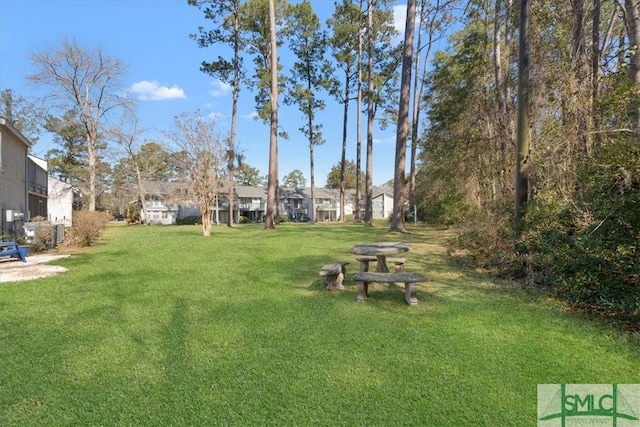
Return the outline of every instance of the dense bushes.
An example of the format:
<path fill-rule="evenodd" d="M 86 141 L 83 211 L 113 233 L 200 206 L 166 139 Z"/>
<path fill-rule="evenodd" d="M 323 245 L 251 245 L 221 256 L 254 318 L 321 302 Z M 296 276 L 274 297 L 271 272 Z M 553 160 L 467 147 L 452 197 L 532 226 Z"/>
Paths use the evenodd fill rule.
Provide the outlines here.
<path fill-rule="evenodd" d="M 640 146 L 631 139 L 619 139 L 598 148 L 591 158 L 599 160 L 586 162 L 579 169 L 579 188 L 569 197 L 549 188 L 537 190 L 527 212 L 527 226 L 517 241 L 511 233 L 512 227 L 507 216 L 498 219 L 485 216 L 483 220 L 465 224 L 464 229 L 452 246 L 452 253 L 458 259 L 497 274 L 523 280 L 527 285 L 541 288 L 566 301 L 573 307 L 613 318 L 640 330 L 640 257 L 637 249 L 640 239 Z"/>
<path fill-rule="evenodd" d="M 65 237 L 65 245 L 73 247 L 81 247 L 90 246 L 101 237 L 106 225 L 113 219 L 112 215 L 104 212 L 88 211 L 74 211 L 73 215 L 72 226 L 70 230 Z"/>
<path fill-rule="evenodd" d="M 179 225 L 198 225 L 200 224 L 202 220 L 201 216 L 183 216 L 185 217 L 180 217 L 176 218 L 176 224 Z"/>
<path fill-rule="evenodd" d="M 602 146 L 593 157 L 600 161 L 587 163 L 582 170 L 582 181 L 584 186 L 581 192 L 582 198 L 571 211 L 570 222 L 565 233 L 567 237 L 559 261 L 553 265 L 551 271 L 556 280 L 556 292 L 576 306 L 631 321 L 640 323 L 640 259 L 637 246 L 640 241 L 640 148 L 635 140 L 628 138 Z"/>

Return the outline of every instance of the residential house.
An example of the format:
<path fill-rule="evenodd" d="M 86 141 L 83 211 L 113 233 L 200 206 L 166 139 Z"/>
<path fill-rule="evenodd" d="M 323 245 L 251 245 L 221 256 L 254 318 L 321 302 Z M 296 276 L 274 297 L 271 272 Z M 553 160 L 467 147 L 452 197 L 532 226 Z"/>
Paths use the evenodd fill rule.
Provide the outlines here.
<path fill-rule="evenodd" d="M 66 227 L 72 227 L 72 217 L 74 208 L 78 209 L 82 208 L 78 204 L 80 196 L 71 184 L 65 182 L 55 178 L 48 176 L 48 165 L 46 161 L 32 155 L 28 155 L 28 194 L 29 218 L 41 217 L 46 218 L 51 224 L 62 224 Z"/>
<path fill-rule="evenodd" d="M 386 189 L 382 188 L 374 192 L 372 198 L 372 215 L 373 219 L 384 219 L 388 218 L 392 215 L 393 211 L 393 193 Z"/>
<path fill-rule="evenodd" d="M 287 217 L 289 221 L 298 222 L 309 220 L 311 209 L 315 209 L 317 221 L 336 221 L 340 219 L 340 189 L 320 188 L 315 189 L 315 203 L 311 203 L 310 188 L 280 188 L 278 194 L 278 215 Z M 166 224 L 175 224 L 177 218 L 185 216 L 200 215 L 199 207 L 191 198 L 185 185 L 180 183 L 146 182 L 145 187 L 145 195 L 146 213 L 141 218 L 143 222 Z M 235 194 L 234 213 L 234 222 L 262 222 L 266 214 L 267 189 L 263 187 L 247 186 L 236 186 L 234 190 Z M 212 222 L 217 223 L 227 223 L 229 213 L 228 194 L 222 192 L 212 206 L 213 215 Z M 345 208 L 345 215 L 352 215 L 355 204 L 355 191 L 349 189 L 346 193 Z"/>
<path fill-rule="evenodd" d="M 243 217 L 250 222 L 262 222 L 266 212 L 266 202 L 267 196 L 265 187 L 241 186 L 235 187 L 236 199 L 235 207 L 237 211 L 236 221 Z"/>
<path fill-rule="evenodd" d="M 74 198 L 77 197 L 76 193 L 71 184 L 65 182 L 52 177 L 48 177 L 48 220 L 53 224 L 64 224 L 65 227 L 71 227 L 72 223 L 72 219 L 74 202 Z"/>
<path fill-rule="evenodd" d="M 48 218 L 48 185 L 47 162 L 44 160 L 28 154 L 28 215 L 29 219 L 37 217 Z"/>
<path fill-rule="evenodd" d="M 146 181 L 142 185 L 145 196 L 144 207 L 141 211 L 140 216 L 140 222 L 147 224 L 175 224 L 177 218 L 191 216 L 200 216 L 200 212 L 198 204 L 192 197 L 185 183 L 172 182 Z"/>
<path fill-rule="evenodd" d="M 304 196 L 296 188 L 279 188 L 279 215 L 287 216 L 289 221 L 298 222 L 309 221 L 308 207 L 304 203 Z"/>
<path fill-rule="evenodd" d="M 320 222 L 335 221 L 340 220 L 340 190 L 333 188 L 325 188 L 323 187 L 315 188 L 315 200 L 312 204 L 311 197 L 311 191 L 310 187 L 298 189 L 298 192 L 303 195 L 305 208 L 309 210 L 313 209 L 315 212 L 316 221 Z M 352 215 L 355 204 L 355 190 L 347 190 L 345 193 L 345 215 Z"/>
<path fill-rule="evenodd" d="M 28 151 L 32 143 L 8 121 L 0 116 L 0 234 L 19 234 L 24 222 L 29 216 L 28 169 Z"/>

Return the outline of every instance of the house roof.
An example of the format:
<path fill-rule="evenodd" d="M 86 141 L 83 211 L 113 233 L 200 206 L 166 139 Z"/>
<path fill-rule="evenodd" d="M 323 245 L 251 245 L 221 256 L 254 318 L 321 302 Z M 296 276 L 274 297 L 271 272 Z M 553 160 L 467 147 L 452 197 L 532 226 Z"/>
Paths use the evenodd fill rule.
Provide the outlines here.
<path fill-rule="evenodd" d="M 168 195 L 174 194 L 176 191 L 188 189 L 187 184 L 182 182 L 170 182 L 146 181 L 142 183 L 145 194 Z M 264 187 L 252 186 L 235 186 L 235 194 L 240 198 L 266 199 L 268 190 Z M 303 199 L 310 196 L 311 191 L 310 187 L 302 188 L 297 188 L 279 187 L 279 199 Z M 340 189 L 319 187 L 315 189 L 315 197 L 321 199 L 328 199 L 338 201 L 340 198 Z M 345 195 L 347 199 L 353 201 L 355 198 L 355 190 L 346 190 Z"/>
<path fill-rule="evenodd" d="M 323 199 L 330 199 L 338 201 L 340 198 L 340 188 L 315 187 L 315 197 Z M 349 189 L 345 191 L 345 195 L 346 199 L 350 199 L 355 200 L 355 189 Z M 300 188 L 299 190 L 302 194 L 308 197 L 311 197 L 311 187 Z"/>
<path fill-rule="evenodd" d="M 182 190 L 187 189 L 187 185 L 182 182 L 172 182 L 150 181 L 144 181 L 142 184 L 143 193 L 148 194 L 172 194 L 178 190 Z"/>
<path fill-rule="evenodd" d="M 21 132 L 12 125 L 10 121 L 3 117 L 0 117 L 0 126 L 5 128 L 8 130 L 24 143 L 27 147 L 31 147 L 32 144 L 30 140 L 25 137 Z"/>
<path fill-rule="evenodd" d="M 48 165 L 46 160 L 39 158 L 30 154 L 29 153 L 27 157 L 30 159 L 37 165 L 42 169 L 46 171 L 48 170 Z"/>
<path fill-rule="evenodd" d="M 305 197 L 296 190 L 298 189 L 292 188 L 286 188 L 282 187 L 280 188 L 279 189 L 279 193 L 280 199 L 302 199 Z"/>
<path fill-rule="evenodd" d="M 378 197 L 382 195 L 386 195 L 391 198 L 393 198 L 393 196 L 394 190 L 384 186 L 382 187 L 374 187 L 372 191 L 372 197 L 374 198 Z"/>
<path fill-rule="evenodd" d="M 264 187 L 242 186 L 236 186 L 235 191 L 238 197 L 247 198 L 262 198 L 266 197 L 266 190 Z"/>

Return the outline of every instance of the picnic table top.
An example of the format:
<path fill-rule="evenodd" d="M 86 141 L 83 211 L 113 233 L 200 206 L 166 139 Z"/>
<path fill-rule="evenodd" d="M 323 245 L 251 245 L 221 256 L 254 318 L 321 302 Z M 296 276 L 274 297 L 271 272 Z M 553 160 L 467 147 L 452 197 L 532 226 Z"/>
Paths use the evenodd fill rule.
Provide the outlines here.
<path fill-rule="evenodd" d="M 350 248 L 350 252 L 357 255 L 373 255 L 377 256 L 386 255 L 391 255 L 409 251 L 411 249 L 411 245 L 407 243 L 395 242 L 376 242 L 374 243 L 367 243 L 356 245 Z"/>

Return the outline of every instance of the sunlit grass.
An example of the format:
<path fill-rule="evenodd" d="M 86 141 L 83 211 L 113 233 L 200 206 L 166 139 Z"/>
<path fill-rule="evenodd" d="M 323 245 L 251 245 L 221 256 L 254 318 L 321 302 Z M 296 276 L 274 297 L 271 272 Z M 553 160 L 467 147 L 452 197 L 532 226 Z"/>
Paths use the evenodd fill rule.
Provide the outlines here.
<path fill-rule="evenodd" d="M 199 227 L 109 227 L 103 243 L 60 263 L 71 270 L 64 275 L 28 282 L 2 283 L 0 293 L 0 425 L 371 425 L 514 426 L 535 425 L 537 383 L 639 383 L 640 359 L 637 341 L 616 331 L 563 313 L 533 294 L 448 266 L 442 245 L 447 231 L 411 226 L 409 235 L 388 234 L 386 226 L 286 224 L 267 232 L 259 225 L 214 228 L 211 238 L 201 237 Z M 349 274 L 358 268 L 348 249 L 356 243 L 386 240 L 412 242 L 406 269 L 424 274 L 429 281 L 418 288 L 419 306 L 405 306 L 401 287 L 373 284 L 366 304 L 355 303 L 355 284 L 348 278 L 344 292 L 326 292 L 317 271 L 330 260 L 349 260 Z"/>

